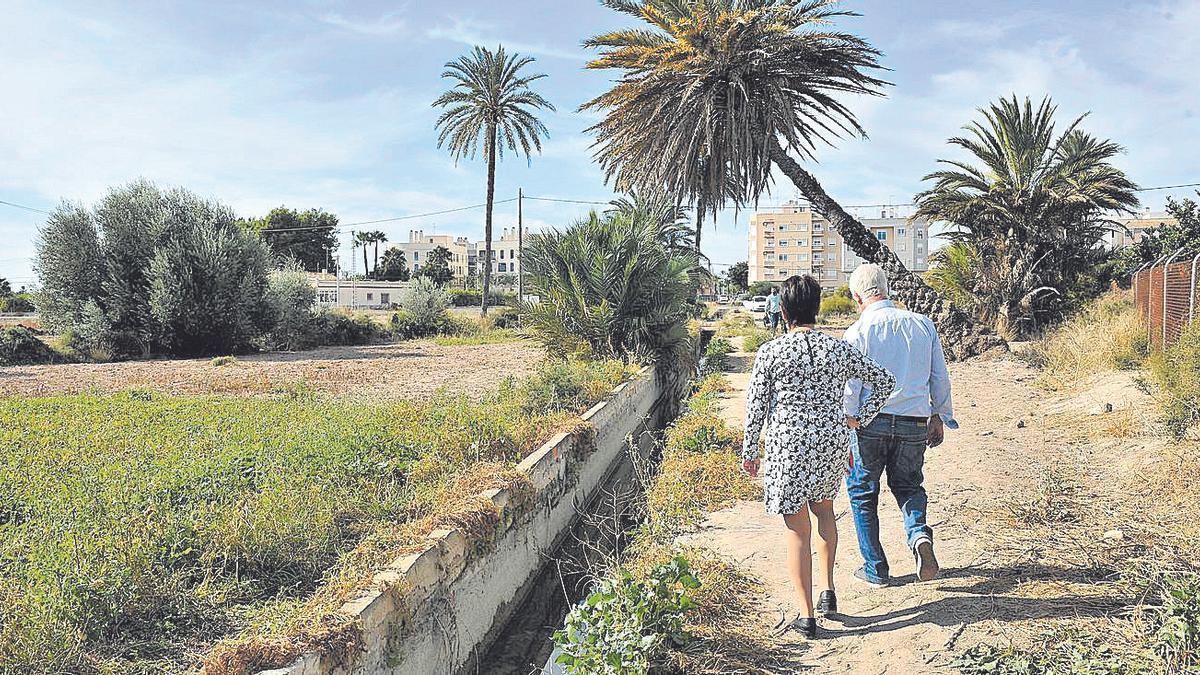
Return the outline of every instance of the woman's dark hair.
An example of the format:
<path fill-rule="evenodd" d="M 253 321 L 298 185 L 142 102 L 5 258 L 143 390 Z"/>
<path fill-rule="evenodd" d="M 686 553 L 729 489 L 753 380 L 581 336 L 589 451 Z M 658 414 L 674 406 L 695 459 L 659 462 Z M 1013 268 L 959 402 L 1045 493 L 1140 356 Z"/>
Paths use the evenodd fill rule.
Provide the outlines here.
<path fill-rule="evenodd" d="M 789 326 L 815 324 L 821 301 L 821 288 L 819 282 L 809 274 L 791 276 L 783 282 L 780 301 L 782 310 Z"/>

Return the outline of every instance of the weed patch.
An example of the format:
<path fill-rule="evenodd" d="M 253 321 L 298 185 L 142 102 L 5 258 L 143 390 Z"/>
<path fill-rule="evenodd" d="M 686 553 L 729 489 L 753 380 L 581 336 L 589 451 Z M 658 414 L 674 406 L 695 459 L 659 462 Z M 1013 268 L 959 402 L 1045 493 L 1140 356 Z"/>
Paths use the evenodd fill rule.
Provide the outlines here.
<path fill-rule="evenodd" d="M 272 398 L 182 397 L 135 391 L 114 395 L 0 399 L 0 640 L 0 664 L 15 670 L 98 671 L 138 670 L 150 661 L 185 666 L 219 638 L 240 633 L 250 637 L 223 646 L 217 661 L 259 667 L 287 641 L 305 644 L 330 637 L 323 621 L 373 571 L 438 526 L 459 525 L 484 547 L 495 522 L 494 506 L 471 501 L 481 488 L 507 487 L 520 495 L 522 482 L 512 469 L 518 460 L 629 376 L 632 368 L 623 364 L 551 362 L 536 376 L 482 400 L 445 396 L 428 401 L 378 404 L 322 399 L 296 384 Z M 278 634 L 259 631 L 253 617 L 279 603 L 299 608 Z"/>

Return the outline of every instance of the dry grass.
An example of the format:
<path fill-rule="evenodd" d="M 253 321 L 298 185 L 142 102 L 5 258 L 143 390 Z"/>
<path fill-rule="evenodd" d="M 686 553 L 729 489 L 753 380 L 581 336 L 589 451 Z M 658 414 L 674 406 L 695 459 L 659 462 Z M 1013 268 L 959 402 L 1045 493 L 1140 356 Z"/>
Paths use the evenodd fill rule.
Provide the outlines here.
<path fill-rule="evenodd" d="M 1091 376 L 1110 370 L 1130 369 L 1138 366 L 1148 353 L 1145 330 L 1127 294 L 1114 293 L 1099 298 L 1086 307 L 1081 313 L 1069 320 L 1052 333 L 1030 346 L 1028 358 L 1043 371 L 1038 383 L 1050 390 L 1063 390 L 1073 388 Z"/>

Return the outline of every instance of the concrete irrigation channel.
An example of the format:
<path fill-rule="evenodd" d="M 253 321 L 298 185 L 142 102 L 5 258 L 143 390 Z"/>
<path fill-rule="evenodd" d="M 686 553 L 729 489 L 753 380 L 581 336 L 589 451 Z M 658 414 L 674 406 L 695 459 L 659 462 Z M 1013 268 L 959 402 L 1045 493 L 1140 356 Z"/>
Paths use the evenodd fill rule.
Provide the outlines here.
<path fill-rule="evenodd" d="M 659 431 L 675 418 L 689 375 L 646 368 L 583 416 L 584 424 L 572 432 L 556 435 L 517 465 L 532 483 L 532 494 L 514 495 L 497 488 L 480 494 L 494 504 L 501 515 L 494 543 L 479 552 L 462 531 L 444 530 L 431 533 L 426 549 L 400 558 L 378 573 L 367 591 L 341 608 L 359 621 L 362 648 L 347 656 L 309 652 L 271 675 L 312 675 L 338 673 L 399 673 L 428 675 L 470 673 L 527 673 L 540 667 L 550 652 L 549 636 L 565 616 L 568 606 L 586 592 L 589 562 L 617 548 L 630 524 L 627 507 L 639 489 L 634 470 L 653 455 Z"/>

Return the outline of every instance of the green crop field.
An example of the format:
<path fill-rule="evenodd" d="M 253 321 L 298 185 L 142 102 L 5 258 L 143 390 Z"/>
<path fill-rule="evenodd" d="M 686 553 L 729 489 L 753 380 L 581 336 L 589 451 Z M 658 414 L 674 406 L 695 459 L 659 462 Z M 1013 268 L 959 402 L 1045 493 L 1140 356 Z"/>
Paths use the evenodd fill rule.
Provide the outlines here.
<path fill-rule="evenodd" d="M 312 597 L 362 541 L 435 513 L 454 497 L 456 480 L 481 466 L 505 469 L 628 376 L 631 369 L 618 363 L 550 364 L 527 381 L 503 383 L 499 392 L 481 401 L 445 396 L 426 401 L 366 404 L 293 392 L 276 398 L 172 397 L 139 390 L 114 395 L 0 399 L 0 671 L 151 671 L 187 669 L 217 640 L 237 633 L 255 620 L 256 607 Z M 391 537 L 390 546 L 403 546 L 402 538 Z M 472 480 L 471 491 L 487 487 Z"/>

